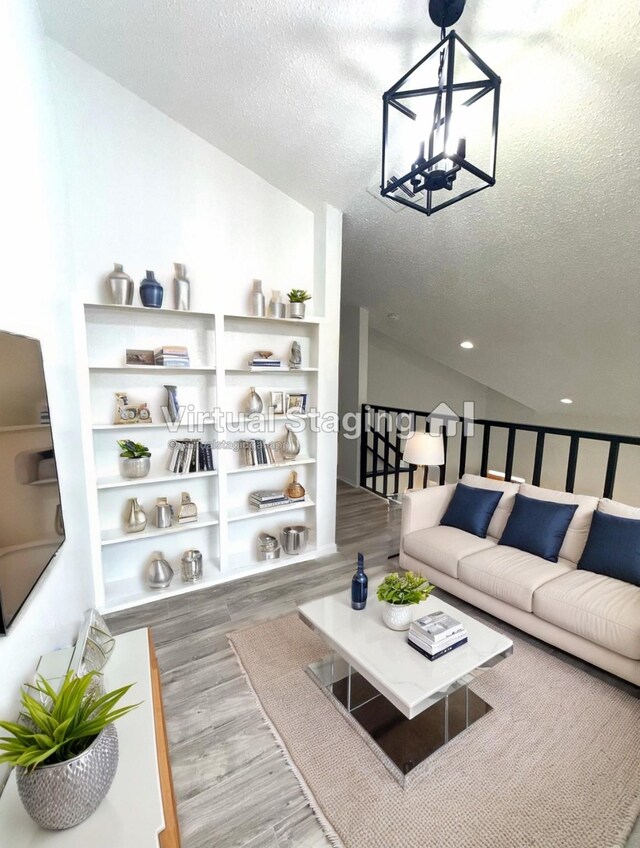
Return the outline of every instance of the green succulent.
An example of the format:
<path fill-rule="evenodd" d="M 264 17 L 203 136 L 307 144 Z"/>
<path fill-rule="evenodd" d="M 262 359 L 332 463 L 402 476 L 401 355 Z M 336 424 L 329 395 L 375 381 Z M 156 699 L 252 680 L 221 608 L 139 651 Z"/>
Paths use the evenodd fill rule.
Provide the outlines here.
<path fill-rule="evenodd" d="M 106 694 L 91 685 L 94 677 L 100 676 L 98 672 L 90 672 L 78 678 L 69 670 L 58 692 L 42 675 L 30 689 L 36 692 L 36 697 L 24 689 L 21 697 L 23 723 L 0 721 L 0 728 L 12 735 L 0 738 L 0 762 L 33 770 L 39 765 L 48 765 L 65 762 L 77 756 L 87 749 L 102 730 L 138 706 L 139 704 L 116 708 L 116 705 L 132 686 L 125 686 Z"/>
<path fill-rule="evenodd" d="M 292 303 L 303 303 L 311 299 L 311 295 L 309 295 L 307 291 L 299 289 L 292 289 L 288 294 L 289 301 Z"/>
<path fill-rule="evenodd" d="M 133 459 L 152 456 L 147 446 L 128 440 L 118 440 L 117 443 L 121 449 L 120 457 Z"/>
<path fill-rule="evenodd" d="M 378 588 L 377 593 L 378 600 L 397 605 L 407 605 L 416 604 L 426 599 L 431 593 L 435 587 L 426 579 L 410 570 L 401 575 L 395 572 L 387 575 Z"/>

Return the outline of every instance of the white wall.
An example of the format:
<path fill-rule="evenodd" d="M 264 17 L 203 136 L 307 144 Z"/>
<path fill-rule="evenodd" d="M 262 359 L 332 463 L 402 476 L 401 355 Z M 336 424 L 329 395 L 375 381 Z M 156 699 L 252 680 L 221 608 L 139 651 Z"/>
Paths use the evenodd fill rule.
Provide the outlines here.
<path fill-rule="evenodd" d="M 0 179 L 4 212 L 2 229 L 4 290 L 0 328 L 40 338 L 42 342 L 67 539 L 64 545 L 6 637 L 0 639 L 0 717 L 13 718 L 17 709 L 20 684 L 31 676 L 40 655 L 74 640 L 84 610 L 92 604 L 92 589 L 86 555 L 88 544 L 83 466 L 79 446 L 78 395 L 75 386 L 72 312 L 69 294 L 72 264 L 66 251 L 65 214 L 60 177 L 56 164 L 59 158 L 50 106 L 50 91 L 44 59 L 44 42 L 35 1 L 27 0 L 5 0 L 0 5 L 0 90 L 4 115 L 8 118 L 0 139 Z M 2 367 L 11 367 L 11 363 L 2 362 Z"/>
<path fill-rule="evenodd" d="M 359 485 L 359 440 L 348 437 L 354 434 L 361 405 L 367 401 L 369 330 L 369 315 L 368 310 L 343 301 L 340 313 L 340 342 L 339 394 L 338 409 L 343 427 L 339 441 L 338 472 L 339 478 L 354 486 Z"/>

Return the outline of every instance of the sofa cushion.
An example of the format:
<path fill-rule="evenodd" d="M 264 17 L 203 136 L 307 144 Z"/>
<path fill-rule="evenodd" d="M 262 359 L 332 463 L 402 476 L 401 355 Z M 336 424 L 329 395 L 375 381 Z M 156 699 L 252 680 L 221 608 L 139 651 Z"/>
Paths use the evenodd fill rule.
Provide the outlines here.
<path fill-rule="evenodd" d="M 554 563 L 558 561 L 558 556 L 570 523 L 577 508 L 576 504 L 563 504 L 526 497 L 518 492 L 513 510 L 498 544 L 513 547 L 540 557 Z"/>
<path fill-rule="evenodd" d="M 640 519 L 627 518 L 596 511 L 593 516 L 588 539 L 582 556 L 577 568 L 611 577 L 640 587 Z"/>
<path fill-rule="evenodd" d="M 458 574 L 458 563 L 460 559 L 477 551 L 497 547 L 494 540 L 480 538 L 453 527 L 438 526 L 412 532 L 403 536 L 403 548 L 404 552 L 444 573 L 456 578 Z"/>
<path fill-rule="evenodd" d="M 458 568 L 458 578 L 464 583 L 527 612 L 532 612 L 534 591 L 547 582 L 573 569 L 573 563 L 560 560 L 554 563 L 514 548 L 497 546 L 494 548 L 478 552 L 466 557 L 460 561 Z"/>
<path fill-rule="evenodd" d="M 496 507 L 502 496 L 500 492 L 476 487 L 471 487 L 458 482 L 452 498 L 440 523 L 444 526 L 456 527 L 481 538 L 486 538 L 487 530 Z"/>
<path fill-rule="evenodd" d="M 635 507 L 608 499 L 603 498 L 599 501 L 597 510 L 600 512 L 625 518 L 640 519 L 640 507 Z"/>
<path fill-rule="evenodd" d="M 502 497 L 493 515 L 487 531 L 488 536 L 499 539 L 503 532 L 515 501 L 515 496 L 520 488 L 519 484 L 505 482 L 489 479 L 476 475 L 464 474 L 459 482 L 468 486 L 502 492 Z"/>
<path fill-rule="evenodd" d="M 582 554 L 587 539 L 593 513 L 598 505 L 598 498 L 585 495 L 579 495 L 523 484 L 520 488 L 520 493 L 527 497 L 565 504 L 578 504 L 577 509 L 570 524 L 558 556 L 577 564 Z"/>
<path fill-rule="evenodd" d="M 538 617 L 586 639 L 634 660 L 640 660 L 640 588 L 609 577 L 582 570 L 574 570 L 556 578 L 537 589 L 534 594 L 533 612 Z"/>

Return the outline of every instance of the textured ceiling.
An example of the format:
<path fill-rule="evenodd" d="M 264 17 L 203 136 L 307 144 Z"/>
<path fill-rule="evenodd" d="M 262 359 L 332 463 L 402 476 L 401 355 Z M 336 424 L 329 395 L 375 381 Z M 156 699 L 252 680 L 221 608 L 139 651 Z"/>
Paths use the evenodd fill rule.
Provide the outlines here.
<path fill-rule="evenodd" d="M 470 0 L 457 30 L 503 78 L 497 186 L 429 218 L 405 209 L 396 214 L 365 191 L 378 179 L 381 93 L 434 44 L 438 33 L 426 16 L 427 0 L 262 0 L 39 0 L 47 29 L 52 38 L 310 207 L 325 200 L 345 210 L 343 297 L 370 309 L 372 326 L 543 413 L 560 412 L 560 397 L 574 397 L 572 412 L 588 416 L 640 416 L 640 250 L 640 4 L 633 0 Z M 473 352 L 462 352 L 457 342 L 470 337 L 477 345 Z M 388 321 L 388 312 L 399 313 L 400 321 Z"/>

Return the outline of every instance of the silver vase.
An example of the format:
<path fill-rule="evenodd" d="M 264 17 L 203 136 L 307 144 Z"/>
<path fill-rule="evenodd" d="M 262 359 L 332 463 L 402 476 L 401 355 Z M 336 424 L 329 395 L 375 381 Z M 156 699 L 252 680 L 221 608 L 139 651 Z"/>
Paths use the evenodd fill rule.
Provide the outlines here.
<path fill-rule="evenodd" d="M 263 408 L 263 402 L 253 386 L 250 390 L 246 405 L 248 414 L 258 414 L 262 412 Z"/>
<path fill-rule="evenodd" d="M 175 309 L 181 311 L 188 311 L 190 308 L 190 282 L 186 276 L 186 266 L 181 263 L 174 263 L 175 274 L 174 283 L 174 287 Z"/>
<path fill-rule="evenodd" d="M 89 817 L 98 807 L 109 791 L 117 770 L 119 753 L 117 729 L 111 724 L 101 731 L 90 746 L 85 751 L 74 758 L 61 763 L 37 767 L 32 770 L 16 766 L 17 789 L 22 803 L 29 816 L 42 827 L 48 830 L 62 830 L 76 826 Z"/>
<path fill-rule="evenodd" d="M 174 423 L 179 421 L 180 417 L 180 409 L 177 397 L 177 387 L 174 385 L 165 385 L 164 387 L 167 391 L 167 407 L 170 421 Z"/>
<path fill-rule="evenodd" d="M 106 281 L 109 294 L 112 303 L 118 305 L 132 305 L 134 293 L 134 283 L 132 278 L 124 272 L 122 264 L 114 263 L 114 270 L 106 277 Z"/>
<path fill-rule="evenodd" d="M 290 356 L 289 359 L 289 366 L 291 370 L 297 370 L 301 369 L 302 365 L 302 357 L 300 345 L 295 339 L 292 343 Z"/>
<path fill-rule="evenodd" d="M 282 448 L 282 455 L 284 460 L 292 460 L 296 458 L 300 452 L 300 443 L 297 437 L 288 424 L 286 424 L 287 435 Z"/>
<path fill-rule="evenodd" d="M 265 298 L 262 289 L 262 281 L 258 279 L 253 279 L 253 286 L 251 296 L 251 315 L 258 317 L 265 317 Z"/>
<path fill-rule="evenodd" d="M 280 318 L 282 319 L 286 317 L 286 308 L 284 303 L 280 299 L 280 291 L 274 290 L 272 293 L 268 308 L 268 317 L 275 318 Z"/>
<path fill-rule="evenodd" d="M 147 520 L 146 514 L 136 498 L 131 498 L 128 502 L 126 516 L 126 533 L 135 533 L 143 531 L 146 528 Z"/>
<path fill-rule="evenodd" d="M 152 560 L 147 569 L 147 578 L 149 587 L 153 589 L 158 588 L 160 589 L 169 587 L 175 573 L 169 563 L 165 560 L 161 552 L 154 552 Z"/>
<path fill-rule="evenodd" d="M 203 576 L 203 555 L 198 549 L 186 550 L 181 560 L 181 575 L 184 582 L 194 583 L 200 581 Z"/>

